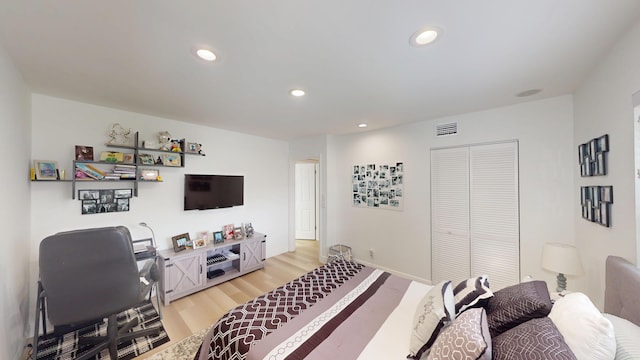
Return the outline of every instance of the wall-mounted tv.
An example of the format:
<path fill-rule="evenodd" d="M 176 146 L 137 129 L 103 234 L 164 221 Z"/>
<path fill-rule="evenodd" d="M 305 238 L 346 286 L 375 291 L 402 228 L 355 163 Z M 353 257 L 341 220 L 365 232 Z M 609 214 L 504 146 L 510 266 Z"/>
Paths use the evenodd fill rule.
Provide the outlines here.
<path fill-rule="evenodd" d="M 209 175 L 185 174 L 184 199 L 184 210 L 200 210 L 224 208 L 243 205 L 244 201 L 244 176 L 234 175 Z"/>

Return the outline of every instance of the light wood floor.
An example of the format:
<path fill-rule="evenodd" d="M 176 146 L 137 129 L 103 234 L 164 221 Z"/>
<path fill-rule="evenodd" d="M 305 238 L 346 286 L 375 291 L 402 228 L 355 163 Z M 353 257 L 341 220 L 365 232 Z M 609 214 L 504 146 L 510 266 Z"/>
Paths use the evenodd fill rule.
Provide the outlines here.
<path fill-rule="evenodd" d="M 269 258 L 265 261 L 265 268 L 177 300 L 162 308 L 163 312 L 163 324 L 171 341 L 135 359 L 141 360 L 174 344 L 196 332 L 211 325 L 227 311 L 253 298 L 269 291 L 288 282 L 321 265 L 318 259 L 318 241 L 296 240 L 296 251 Z"/>

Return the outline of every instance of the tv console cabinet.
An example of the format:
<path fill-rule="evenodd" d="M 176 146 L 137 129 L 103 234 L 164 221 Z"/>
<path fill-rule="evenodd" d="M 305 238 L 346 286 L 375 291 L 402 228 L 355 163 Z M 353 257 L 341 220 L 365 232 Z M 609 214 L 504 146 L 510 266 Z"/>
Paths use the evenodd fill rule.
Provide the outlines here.
<path fill-rule="evenodd" d="M 207 245 L 201 248 L 184 250 L 176 253 L 171 249 L 159 250 L 158 254 L 160 273 L 159 289 L 160 295 L 165 306 L 177 299 L 232 279 L 264 267 L 266 244 L 266 235 L 254 232 L 254 235 L 240 240 L 226 240 L 222 243 Z"/>

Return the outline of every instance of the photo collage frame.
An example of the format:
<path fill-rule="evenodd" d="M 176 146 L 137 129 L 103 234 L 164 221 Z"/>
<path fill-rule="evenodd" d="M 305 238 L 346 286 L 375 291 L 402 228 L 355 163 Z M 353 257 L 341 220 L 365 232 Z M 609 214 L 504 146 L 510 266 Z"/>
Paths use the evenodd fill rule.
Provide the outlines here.
<path fill-rule="evenodd" d="M 404 178 L 404 165 L 402 161 L 390 164 L 379 164 L 353 165 L 352 176 L 352 203 L 354 207 L 361 207 L 387 209 L 402 211 L 405 195 L 403 190 Z"/>
<path fill-rule="evenodd" d="M 112 189 L 108 190 L 78 190 L 78 198 L 81 202 L 81 215 L 130 211 L 130 199 L 132 198 L 133 190 L 131 189 Z"/>
<path fill-rule="evenodd" d="M 607 227 L 611 227 L 611 204 L 613 204 L 613 186 L 583 186 L 581 189 L 581 195 L 582 217 L 587 220 L 601 225 Z"/>

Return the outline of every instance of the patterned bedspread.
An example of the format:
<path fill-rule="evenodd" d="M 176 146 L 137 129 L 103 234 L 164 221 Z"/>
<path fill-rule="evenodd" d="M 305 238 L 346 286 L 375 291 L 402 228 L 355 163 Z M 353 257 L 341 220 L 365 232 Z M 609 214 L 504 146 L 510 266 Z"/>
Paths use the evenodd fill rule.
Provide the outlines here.
<path fill-rule="evenodd" d="M 227 360 L 246 359 L 250 349 L 261 340 L 328 296 L 362 271 L 365 267 L 357 263 L 346 261 L 335 261 L 324 265 L 283 286 L 243 304 L 232 310 L 219 319 L 207 335 L 195 359 Z"/>

